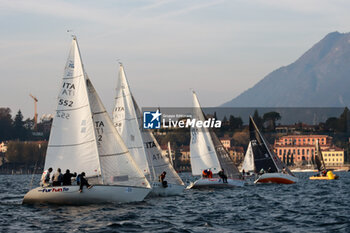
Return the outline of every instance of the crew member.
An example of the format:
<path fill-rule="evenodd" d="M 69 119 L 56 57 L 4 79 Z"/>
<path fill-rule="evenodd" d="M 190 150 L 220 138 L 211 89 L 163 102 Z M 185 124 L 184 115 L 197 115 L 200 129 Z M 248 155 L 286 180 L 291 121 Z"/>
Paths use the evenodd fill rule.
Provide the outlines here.
<path fill-rule="evenodd" d="M 208 178 L 208 170 L 203 170 L 202 173 L 203 178 Z"/>
<path fill-rule="evenodd" d="M 63 185 L 71 185 L 72 183 L 71 184 L 71 179 L 72 177 L 76 177 L 77 175 L 75 172 L 74 174 L 69 172 L 71 171 L 68 169 L 67 169 L 65 174 L 63 174 Z"/>
<path fill-rule="evenodd" d="M 221 172 L 220 170 L 218 174 L 219 176 L 223 181 L 223 183 L 227 183 L 227 177 L 224 172 L 224 169 L 221 170 Z"/>
<path fill-rule="evenodd" d="M 50 180 L 51 172 L 54 170 L 50 167 L 49 169 L 43 172 L 40 183 L 41 186 L 46 187 L 50 185 Z"/>
<path fill-rule="evenodd" d="M 89 189 L 92 188 L 92 185 L 90 185 L 85 177 L 85 172 L 83 172 L 79 175 L 80 178 L 80 180 L 79 184 L 80 182 L 80 187 L 79 192 L 82 192 L 83 190 L 83 186 L 85 186 Z"/>
<path fill-rule="evenodd" d="M 165 181 L 166 173 L 164 170 L 161 175 L 159 177 L 159 182 L 161 182 L 163 187 L 166 188 L 167 186 L 167 181 Z"/>
<path fill-rule="evenodd" d="M 52 178 L 53 182 L 53 186 L 60 186 L 62 185 L 63 177 L 62 172 L 61 174 L 61 170 L 62 169 L 58 168 L 56 173 L 54 174 Z"/>
<path fill-rule="evenodd" d="M 211 170 L 209 168 L 208 173 L 208 178 L 213 178 L 213 174 Z"/>

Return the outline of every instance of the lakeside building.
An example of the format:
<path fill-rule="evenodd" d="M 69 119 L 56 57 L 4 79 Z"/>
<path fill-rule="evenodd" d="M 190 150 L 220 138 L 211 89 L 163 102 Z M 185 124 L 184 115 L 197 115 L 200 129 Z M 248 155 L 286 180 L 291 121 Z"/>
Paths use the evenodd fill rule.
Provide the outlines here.
<path fill-rule="evenodd" d="M 274 151 L 279 157 L 282 161 L 288 156 L 293 156 L 293 162 L 300 165 L 311 164 L 314 155 L 315 147 L 316 140 L 320 141 L 319 142 L 326 166 L 340 166 L 344 165 L 344 149 L 336 147 L 332 143 L 332 137 L 325 135 L 289 135 L 287 136 L 283 136 L 276 140 L 274 144 Z"/>

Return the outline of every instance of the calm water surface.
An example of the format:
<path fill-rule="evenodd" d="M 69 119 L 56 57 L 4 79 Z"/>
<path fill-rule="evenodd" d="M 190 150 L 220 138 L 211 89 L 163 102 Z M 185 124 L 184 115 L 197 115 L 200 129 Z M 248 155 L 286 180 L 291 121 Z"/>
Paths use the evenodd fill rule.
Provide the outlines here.
<path fill-rule="evenodd" d="M 182 196 L 155 198 L 150 198 L 140 203 L 116 205 L 66 206 L 51 206 L 41 205 L 35 206 L 21 205 L 22 198 L 28 190 L 31 176 L 25 175 L 0 175 L 0 232 L 7 232 L 145 232 L 346 232 L 350 232 L 350 172 L 339 172 L 340 179 L 332 181 L 310 181 L 307 173 L 296 173 L 301 182 L 291 185 L 258 185 L 232 189 L 210 190 L 186 190 Z M 35 184 L 37 184 L 40 177 L 35 175 Z"/>

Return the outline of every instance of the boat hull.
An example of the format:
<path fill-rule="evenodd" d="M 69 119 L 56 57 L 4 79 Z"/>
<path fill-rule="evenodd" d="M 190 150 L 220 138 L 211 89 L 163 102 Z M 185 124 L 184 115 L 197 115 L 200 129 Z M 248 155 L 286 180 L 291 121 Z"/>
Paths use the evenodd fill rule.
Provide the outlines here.
<path fill-rule="evenodd" d="M 192 183 L 188 188 L 196 189 L 203 188 L 217 188 L 236 187 L 241 187 L 245 185 L 245 180 L 233 179 L 228 178 L 227 181 L 227 183 L 223 183 L 223 180 L 219 178 L 202 178 Z"/>
<path fill-rule="evenodd" d="M 136 202 L 141 201 L 148 195 L 151 190 L 150 188 L 135 187 L 121 186 L 111 186 L 97 185 L 88 190 L 85 186 L 82 193 L 79 192 L 79 186 L 69 186 L 45 187 L 39 187 L 31 190 L 25 195 L 23 200 L 23 204 L 49 204 L 72 205 L 97 204 L 104 203 L 117 203 Z"/>
<path fill-rule="evenodd" d="M 160 182 L 151 182 L 152 189 L 150 193 L 149 192 L 149 196 L 170 196 L 181 195 L 183 192 L 185 188 L 185 185 L 181 185 L 177 184 L 168 183 L 168 187 L 164 188 Z"/>
<path fill-rule="evenodd" d="M 289 174 L 279 173 L 266 173 L 262 175 L 253 183 L 267 183 L 286 184 L 292 184 L 297 182 L 298 180 L 298 178 L 290 175 Z"/>
<path fill-rule="evenodd" d="M 326 176 L 325 177 L 323 176 L 324 177 L 316 176 L 312 176 L 308 178 L 311 180 L 334 180 L 340 178 L 337 176 L 333 177 L 335 178 L 330 178 Z"/>

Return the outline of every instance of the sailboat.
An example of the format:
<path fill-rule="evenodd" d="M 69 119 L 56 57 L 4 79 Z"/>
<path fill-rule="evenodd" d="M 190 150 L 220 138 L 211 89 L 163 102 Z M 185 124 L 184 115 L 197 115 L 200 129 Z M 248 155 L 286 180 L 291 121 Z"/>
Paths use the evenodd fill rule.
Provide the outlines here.
<path fill-rule="evenodd" d="M 85 189 L 80 194 L 78 185 L 49 187 L 38 187 L 31 190 L 24 196 L 23 203 L 28 204 L 40 203 L 59 204 L 70 204 L 119 203 L 141 201 L 148 195 L 151 190 L 149 182 L 133 160 L 126 146 L 118 133 L 84 69 L 76 37 L 74 36 L 66 65 L 58 99 L 56 114 L 53 120 L 45 162 L 44 171 L 51 167 L 55 170 L 59 167 L 63 170 L 68 169 L 78 173 L 85 172 L 89 182 L 93 187 L 89 189 Z"/>
<path fill-rule="evenodd" d="M 151 183 L 152 189 L 150 195 L 157 196 L 163 196 L 178 195 L 182 193 L 185 187 L 185 186 L 182 180 L 174 169 L 167 157 L 162 155 L 162 151 L 157 141 L 150 130 L 142 128 L 142 114 L 131 92 L 126 76 L 123 65 L 120 63 L 119 76 L 116 92 L 115 106 L 113 112 L 113 121 L 116 128 L 125 142 L 137 164 L 142 170 L 144 174 Z M 163 185 L 158 178 L 164 170 L 166 173 L 166 177 L 167 185 Z"/>
<path fill-rule="evenodd" d="M 208 178 L 202 177 L 190 185 L 189 188 L 223 187 L 244 186 L 245 182 L 231 158 L 217 137 L 216 134 L 207 128 L 203 127 L 191 127 L 190 158 L 193 176 L 201 176 L 204 170 L 209 170 L 214 174 L 213 178 Z M 198 99 L 196 94 L 193 90 L 193 96 L 194 114 L 192 119 L 195 119 L 201 121 L 206 121 Z M 228 178 L 226 184 L 218 175 L 219 171 L 224 169 L 224 173 Z"/>
<path fill-rule="evenodd" d="M 318 174 L 313 176 L 309 177 L 310 180 L 331 180 L 338 179 L 339 177 L 331 171 L 327 171 L 327 169 L 324 161 L 319 143 L 318 139 L 317 141 L 316 139 L 315 148 L 315 163 L 319 172 Z"/>
<path fill-rule="evenodd" d="M 253 183 L 268 183 L 289 184 L 296 183 L 298 179 L 286 166 L 269 148 L 264 138 L 258 129 L 252 117 L 250 117 L 249 127 L 250 135 L 250 141 L 244 161 L 242 169 L 246 171 L 254 172 L 258 178 Z"/>

